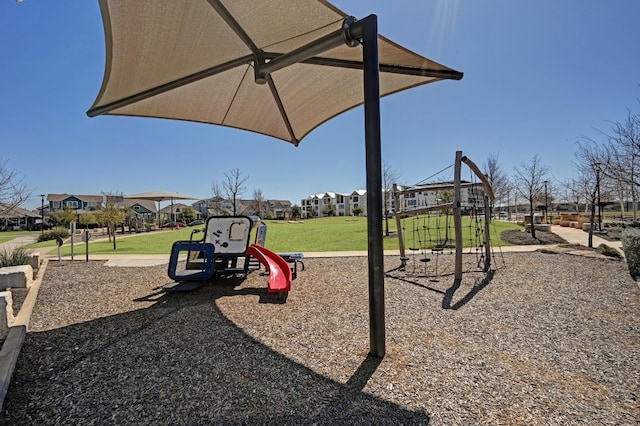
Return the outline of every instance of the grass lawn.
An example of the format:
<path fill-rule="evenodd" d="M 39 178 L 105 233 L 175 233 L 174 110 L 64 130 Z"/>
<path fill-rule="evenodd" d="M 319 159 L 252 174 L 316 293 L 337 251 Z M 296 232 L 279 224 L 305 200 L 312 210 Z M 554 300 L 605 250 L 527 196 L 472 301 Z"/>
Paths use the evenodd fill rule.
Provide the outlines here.
<path fill-rule="evenodd" d="M 116 250 L 113 249 L 113 241 L 110 242 L 107 238 L 100 238 L 89 242 L 89 254 L 166 254 L 168 257 L 171 252 L 171 247 L 174 242 L 180 240 L 189 240 L 191 233 L 195 228 L 182 228 L 182 229 L 170 231 L 159 231 L 137 234 L 116 234 Z M 40 248 L 48 254 L 53 255 L 57 254 L 57 247 L 55 241 L 46 241 L 39 243 L 31 244 L 26 248 Z M 85 255 L 86 243 L 78 237 L 74 241 L 74 255 Z M 62 246 L 61 251 L 62 255 L 71 255 L 71 247 L 69 241 Z M 193 239 L 200 239 L 203 234 L 196 234 Z"/>
<path fill-rule="evenodd" d="M 0 243 L 3 243 L 8 242 L 19 236 L 39 233 L 39 231 L 2 231 L 4 232 L 0 232 Z"/>
<path fill-rule="evenodd" d="M 266 248 L 278 252 L 356 251 L 367 251 L 367 222 L 365 217 L 330 217 L 328 218 L 310 219 L 298 222 L 266 220 L 267 228 Z M 113 251 L 113 243 L 106 239 L 90 241 L 89 254 L 170 254 L 172 244 L 179 240 L 189 240 L 192 231 L 203 227 L 196 227 L 170 231 L 157 231 L 149 233 L 117 235 L 116 240 L 117 250 Z M 406 248 L 413 247 L 413 244 L 434 245 L 444 238 L 447 226 L 443 217 L 438 221 L 434 214 L 430 218 L 423 216 L 416 218 L 408 218 L 403 221 L 405 244 Z M 493 221 L 490 229 L 492 244 L 496 246 L 509 245 L 498 238 L 503 230 L 521 228 L 515 224 L 502 221 Z M 475 245 L 475 224 L 467 218 L 463 218 L 463 242 L 466 247 Z M 390 235 L 383 240 L 385 249 L 398 249 L 398 243 L 395 219 L 389 219 Z M 44 252 L 48 247 L 47 254 L 57 254 L 57 248 L 54 241 L 32 244 L 27 248 L 41 248 Z M 74 245 L 74 255 L 85 255 L 85 243 L 78 238 Z M 449 226 L 449 243 L 453 244 L 453 221 L 450 217 Z M 61 254 L 68 255 L 72 252 L 68 243 L 62 247 Z M 200 239 L 203 234 L 195 234 L 193 239 Z"/>

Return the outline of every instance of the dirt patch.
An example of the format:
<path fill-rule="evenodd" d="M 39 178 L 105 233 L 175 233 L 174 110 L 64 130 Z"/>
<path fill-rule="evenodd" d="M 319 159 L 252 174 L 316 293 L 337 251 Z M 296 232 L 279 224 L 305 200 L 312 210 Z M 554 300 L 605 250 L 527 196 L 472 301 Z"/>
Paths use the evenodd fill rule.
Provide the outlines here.
<path fill-rule="evenodd" d="M 501 233 L 501 239 L 504 241 L 514 245 L 543 245 L 564 244 L 568 242 L 566 240 L 553 233 L 549 232 L 536 231 L 536 238 L 532 237 L 531 233 L 521 230 L 508 230 Z"/>

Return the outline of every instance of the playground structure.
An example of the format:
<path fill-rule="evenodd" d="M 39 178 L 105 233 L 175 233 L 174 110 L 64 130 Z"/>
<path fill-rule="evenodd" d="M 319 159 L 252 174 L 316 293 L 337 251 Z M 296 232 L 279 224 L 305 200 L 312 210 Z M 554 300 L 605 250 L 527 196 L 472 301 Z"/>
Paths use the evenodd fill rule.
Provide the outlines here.
<path fill-rule="evenodd" d="M 204 237 L 200 240 L 177 241 L 173 244 L 168 269 L 168 276 L 177 282 L 164 288 L 168 290 L 175 290 L 183 287 L 190 288 L 194 286 L 181 286 L 181 284 L 198 282 L 202 284 L 211 279 L 216 272 L 222 275 L 247 274 L 253 269 L 259 269 L 261 263 L 269 273 L 268 284 L 268 292 L 282 296 L 290 291 L 292 280 L 296 278 L 299 262 L 304 270 L 303 253 L 277 254 L 264 247 L 266 236 L 266 225 L 257 217 L 240 216 L 236 217 L 222 216 L 213 216 L 208 218 L 205 224 Z M 183 268 L 179 269 L 180 255 L 187 252 L 187 258 Z M 255 243 L 250 243 L 253 235 Z M 198 233 L 198 229 L 191 234 Z"/>
<path fill-rule="evenodd" d="M 422 256 L 420 259 L 426 271 L 426 264 L 432 260 L 426 255 L 429 251 L 435 258 L 435 275 L 438 275 L 438 257 L 447 252 L 454 254 L 454 277 L 458 282 L 462 279 L 463 269 L 463 236 L 461 194 L 461 188 L 465 187 L 474 188 L 474 183 L 463 183 L 461 177 L 462 163 L 466 164 L 475 178 L 479 179 L 484 190 L 482 206 L 478 206 L 474 197 L 473 204 L 470 209 L 471 218 L 470 225 L 474 228 L 469 230 L 470 240 L 470 252 L 475 246 L 476 262 L 477 266 L 485 273 L 490 272 L 492 261 L 490 234 L 491 206 L 490 202 L 495 198 L 491 184 L 477 166 L 467 157 L 462 155 L 462 151 L 457 151 L 455 156 L 453 185 L 444 183 L 440 188 L 453 192 L 453 199 L 449 202 L 428 206 L 397 210 L 395 215 L 398 232 L 398 238 L 401 264 L 400 268 L 405 269 L 410 258 L 407 254 L 405 228 L 402 223 L 402 219 L 412 218 L 411 227 L 410 250 L 413 256 L 413 268 L 415 273 L 417 268 L 416 259 L 419 251 Z M 400 192 L 394 183 L 394 201 L 396 208 L 401 206 L 399 198 L 401 194 L 414 193 L 422 189 L 409 189 Z M 453 223 L 452 238 L 449 229 L 450 219 Z M 444 230 L 442 224 L 442 216 L 444 212 Z"/>

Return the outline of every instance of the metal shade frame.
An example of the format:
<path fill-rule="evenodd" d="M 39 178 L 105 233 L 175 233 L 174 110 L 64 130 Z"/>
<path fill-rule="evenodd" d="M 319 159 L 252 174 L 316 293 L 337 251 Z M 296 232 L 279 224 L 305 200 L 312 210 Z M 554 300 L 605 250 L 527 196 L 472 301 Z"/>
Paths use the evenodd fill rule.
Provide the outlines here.
<path fill-rule="evenodd" d="M 217 66 L 187 76 L 90 110 L 86 114 L 93 117 L 168 91 L 251 62 L 255 69 L 255 83 L 268 85 L 295 145 L 299 144 L 270 74 L 295 63 L 306 63 L 363 70 L 364 88 L 365 139 L 367 208 L 370 341 L 370 355 L 383 358 L 386 352 L 385 337 L 384 264 L 382 214 L 383 209 L 380 116 L 380 71 L 391 73 L 447 79 L 460 80 L 463 76 L 461 72 L 414 67 L 385 65 L 381 68 L 379 63 L 377 15 L 372 14 L 360 20 L 348 16 L 343 22 L 342 28 L 305 45 L 286 54 L 277 54 L 260 50 L 219 0 L 208 0 L 208 2 L 253 53 Z M 363 62 L 323 58 L 315 56 L 343 44 L 353 47 L 363 45 Z"/>

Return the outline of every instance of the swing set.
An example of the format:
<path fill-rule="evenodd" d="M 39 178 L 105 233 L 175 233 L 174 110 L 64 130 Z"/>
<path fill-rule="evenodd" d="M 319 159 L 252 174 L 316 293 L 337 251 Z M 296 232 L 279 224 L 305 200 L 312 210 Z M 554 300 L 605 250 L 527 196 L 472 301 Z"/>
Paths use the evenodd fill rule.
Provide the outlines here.
<path fill-rule="evenodd" d="M 466 233 L 469 237 L 468 245 L 470 254 L 476 254 L 476 267 L 485 273 L 490 272 L 492 260 L 490 237 L 491 202 L 494 198 L 493 190 L 489 181 L 476 165 L 467 157 L 462 155 L 462 151 L 457 151 L 454 164 L 436 173 L 436 175 L 454 166 L 454 175 L 453 184 L 447 183 L 429 185 L 429 190 L 438 192 L 442 196 L 436 198 L 433 205 L 416 206 L 410 209 L 401 209 L 395 214 L 401 262 L 400 268 L 405 270 L 412 259 L 413 274 L 421 272 L 423 276 L 439 277 L 445 272 L 439 269 L 439 257 L 447 253 L 454 255 L 454 279 L 462 280 L 464 239 L 462 219 L 463 210 L 469 214 L 468 228 Z M 394 206 L 403 207 L 400 202 L 400 195 L 410 198 L 415 198 L 416 193 L 425 191 L 424 186 L 400 190 L 394 183 Z M 462 163 L 470 168 L 471 182 L 463 182 L 461 178 Z M 467 188 L 467 197 L 464 209 L 462 205 L 462 188 Z M 434 257 L 433 268 L 427 267 Z M 429 276 L 428 268 L 434 271 Z M 485 190 L 480 192 L 479 185 Z M 478 205 L 481 198 L 482 205 Z M 481 185 L 476 182 L 480 179 Z"/>

